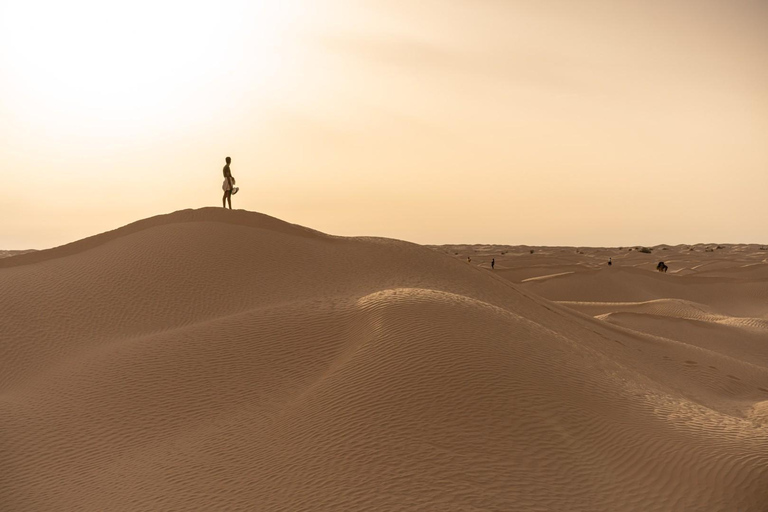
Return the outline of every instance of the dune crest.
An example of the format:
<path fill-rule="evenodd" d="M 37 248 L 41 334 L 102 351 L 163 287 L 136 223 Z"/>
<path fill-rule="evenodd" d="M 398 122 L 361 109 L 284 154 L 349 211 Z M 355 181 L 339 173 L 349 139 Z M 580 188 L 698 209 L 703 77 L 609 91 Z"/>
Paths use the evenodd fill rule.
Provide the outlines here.
<path fill-rule="evenodd" d="M 612 510 L 639 511 L 694 510 L 762 511 L 766 509 L 768 482 L 768 368 L 760 342 L 765 328 L 750 297 L 761 295 L 756 286 L 739 299 L 753 314 L 752 334 L 727 351 L 721 346 L 739 326 L 734 305 L 693 295 L 657 302 L 670 284 L 641 269 L 625 271 L 643 285 L 640 292 L 577 293 L 586 276 L 550 267 L 520 286 L 503 276 L 418 245 L 388 239 L 335 237 L 252 212 L 207 208 L 154 217 L 62 247 L 0 259 L 0 334 L 0 510 L 226 509 L 231 510 Z M 655 333 L 637 328 L 637 316 L 653 314 L 665 321 L 719 326 L 710 344 L 676 339 L 677 324 L 664 325 Z M 625 285 L 606 275 L 604 287 Z"/>

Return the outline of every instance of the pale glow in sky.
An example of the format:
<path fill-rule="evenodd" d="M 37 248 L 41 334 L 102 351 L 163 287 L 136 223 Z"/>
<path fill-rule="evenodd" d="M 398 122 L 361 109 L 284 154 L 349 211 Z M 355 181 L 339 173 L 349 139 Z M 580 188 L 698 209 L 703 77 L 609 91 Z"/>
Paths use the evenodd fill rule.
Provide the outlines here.
<path fill-rule="evenodd" d="M 66 243 L 160 213 L 221 204 L 221 169 L 228 154 L 241 191 L 232 204 L 335 234 L 388 236 L 423 243 L 499 243 L 541 245 L 621 245 L 708 242 L 768 242 L 768 6 L 764 1 L 543 1 L 457 0 L 402 2 L 375 0 L 295 0 L 234 2 L 0 1 L 0 249 L 43 248 Z"/>

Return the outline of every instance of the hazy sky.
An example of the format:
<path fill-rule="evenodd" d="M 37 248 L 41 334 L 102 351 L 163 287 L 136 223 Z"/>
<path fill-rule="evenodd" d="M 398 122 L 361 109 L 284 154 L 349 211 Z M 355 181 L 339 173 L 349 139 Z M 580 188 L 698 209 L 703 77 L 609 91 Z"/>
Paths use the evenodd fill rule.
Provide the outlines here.
<path fill-rule="evenodd" d="M 494 0 L 394 1 L 285 0 L 257 2 L 73 1 L 0 1 L 0 249 L 43 248 L 66 243 L 147 217 L 184 208 L 221 205 L 221 169 L 228 154 L 240 189 L 233 206 L 258 211 L 334 234 L 387 236 L 423 243 L 490 243 L 568 245 L 614 245 L 709 242 L 768 242 L 768 2 L 761 0 L 515 1 Z"/>

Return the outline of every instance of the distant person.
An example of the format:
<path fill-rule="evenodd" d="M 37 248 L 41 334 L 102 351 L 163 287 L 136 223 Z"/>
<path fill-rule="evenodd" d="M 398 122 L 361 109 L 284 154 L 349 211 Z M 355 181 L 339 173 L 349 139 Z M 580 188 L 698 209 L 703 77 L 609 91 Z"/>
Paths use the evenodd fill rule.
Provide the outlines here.
<path fill-rule="evenodd" d="M 668 266 L 662 261 L 660 261 L 656 267 L 657 271 L 661 272 L 666 273 L 668 269 Z"/>
<path fill-rule="evenodd" d="M 223 207 L 226 208 L 229 203 L 229 209 L 232 209 L 231 202 L 231 196 L 237 193 L 239 187 L 235 187 L 235 178 L 232 176 L 230 168 L 231 159 L 228 155 L 225 160 L 226 164 L 223 168 L 224 181 L 222 187 L 224 191 L 223 202 Z"/>
<path fill-rule="evenodd" d="M 495 267 L 495 258 L 492 258 L 492 261 L 491 263 L 492 271 Z"/>
<path fill-rule="evenodd" d="M 471 257 L 468 256 L 467 260 L 469 264 L 470 262 L 471 264 Z"/>
<path fill-rule="evenodd" d="M 612 266 L 612 258 L 609 257 L 609 259 L 608 266 Z"/>

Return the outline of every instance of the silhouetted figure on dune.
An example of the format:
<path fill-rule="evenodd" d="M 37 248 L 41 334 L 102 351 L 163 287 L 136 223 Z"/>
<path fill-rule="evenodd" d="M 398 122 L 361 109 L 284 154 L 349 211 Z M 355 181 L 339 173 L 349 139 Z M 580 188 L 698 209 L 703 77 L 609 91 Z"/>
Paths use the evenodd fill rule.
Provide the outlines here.
<path fill-rule="evenodd" d="M 608 266 L 612 266 L 612 258 L 609 257 L 609 259 Z"/>
<path fill-rule="evenodd" d="M 657 271 L 666 273 L 667 272 L 668 266 L 662 261 L 658 263 L 657 268 L 656 266 Z"/>
<path fill-rule="evenodd" d="M 229 156 L 225 158 L 226 164 L 223 169 L 224 181 L 222 187 L 224 191 L 223 202 L 223 207 L 226 208 L 228 202 L 230 210 L 232 209 L 231 202 L 231 196 L 237 192 L 238 188 L 234 186 L 235 184 L 235 178 L 231 174 L 230 165 L 231 159 Z"/>
<path fill-rule="evenodd" d="M 492 271 L 495 267 L 495 258 L 492 258 L 492 261 L 491 263 Z"/>

